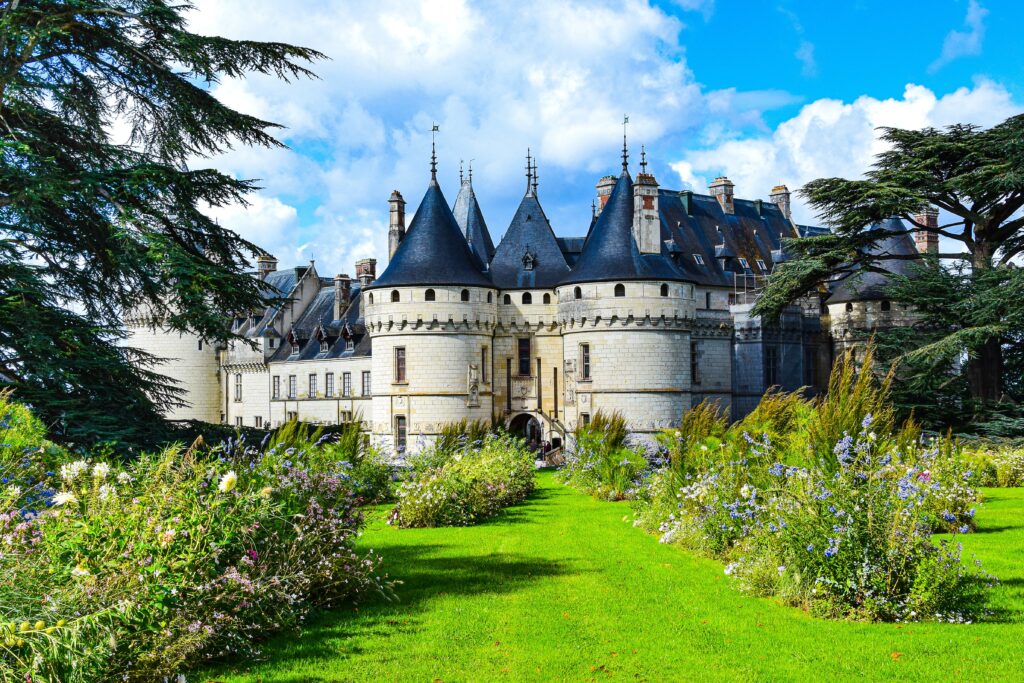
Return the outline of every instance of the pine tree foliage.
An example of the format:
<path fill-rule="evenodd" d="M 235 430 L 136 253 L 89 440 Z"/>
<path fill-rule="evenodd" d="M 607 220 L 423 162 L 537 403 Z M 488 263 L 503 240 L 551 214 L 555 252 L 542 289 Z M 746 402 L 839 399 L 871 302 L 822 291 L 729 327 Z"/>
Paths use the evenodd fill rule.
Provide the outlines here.
<path fill-rule="evenodd" d="M 231 337 L 224 313 L 251 311 L 265 295 L 262 282 L 244 274 L 258 248 L 209 218 L 202 210 L 242 201 L 257 185 L 210 169 L 191 169 L 189 165 L 236 145 L 281 146 L 272 134 L 277 125 L 231 109 L 210 93 L 211 84 L 255 72 L 286 79 L 313 76 L 304 65 L 322 56 L 315 51 L 286 44 L 233 40 L 191 33 L 187 25 L 189 2 L 156 0 L 5 0 L 0 7 L 0 374 L 48 421 L 56 435 L 76 439 L 137 438 L 159 420 L 159 408 L 181 400 L 181 391 L 160 375 L 157 360 L 125 345 L 122 319 L 128 312 L 144 310 L 151 321 L 172 330 L 193 332 L 214 343 Z M 123 141 L 112 130 L 124 131 Z"/>
<path fill-rule="evenodd" d="M 956 246 L 934 256 L 950 269 L 950 278 L 937 277 L 921 288 L 906 286 L 900 291 L 904 302 L 937 310 L 952 300 L 933 301 L 938 286 L 943 297 L 955 291 L 969 300 L 966 307 L 952 306 L 949 315 L 929 318 L 930 339 L 907 360 L 920 364 L 959 355 L 968 358 L 964 370 L 971 397 L 978 402 L 998 402 L 1006 389 L 1004 356 L 1017 358 L 1022 331 L 1006 314 L 1020 299 L 1012 300 L 1008 283 L 1015 283 L 1014 263 L 1024 251 L 1024 114 L 987 129 L 965 124 L 919 130 L 883 128 L 881 138 L 888 146 L 862 180 L 823 178 L 808 183 L 800 192 L 832 230 L 830 234 L 788 241 L 785 247 L 794 257 L 778 266 L 754 312 L 772 317 L 806 292 L 824 288 L 831 281 L 872 272 L 887 273 L 886 260 L 923 260 L 920 255 L 880 254 L 875 247 L 882 240 L 895 234 L 881 222 L 896 215 L 915 233 L 931 233 Z M 934 228 L 916 218 L 928 207 L 940 209 L 953 219 Z"/>

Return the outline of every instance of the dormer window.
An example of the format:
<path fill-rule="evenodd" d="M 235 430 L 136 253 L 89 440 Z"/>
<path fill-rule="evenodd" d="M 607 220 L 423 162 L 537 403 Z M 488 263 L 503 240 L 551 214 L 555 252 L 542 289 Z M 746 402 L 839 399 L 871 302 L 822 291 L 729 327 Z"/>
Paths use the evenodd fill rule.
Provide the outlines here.
<path fill-rule="evenodd" d="M 300 347 L 298 343 L 293 342 L 291 345 L 291 353 L 294 355 L 299 353 L 300 349 Z"/>
<path fill-rule="evenodd" d="M 268 345 L 270 349 L 275 349 L 276 347 L 276 339 L 272 337 L 268 339 Z"/>
<path fill-rule="evenodd" d="M 769 270 L 768 269 L 764 260 L 762 259 L 757 259 L 756 262 L 758 266 L 762 272 L 766 272 Z"/>
<path fill-rule="evenodd" d="M 320 353 L 324 353 L 328 352 L 329 348 L 329 343 L 327 339 L 323 339 L 320 343 Z"/>
<path fill-rule="evenodd" d="M 693 257 L 697 265 L 701 266 L 705 266 L 705 262 L 703 258 L 700 254 L 693 254 Z"/>
<path fill-rule="evenodd" d="M 529 271 L 534 269 L 536 262 L 536 257 L 527 249 L 522 258 L 523 266 L 525 270 Z"/>
<path fill-rule="evenodd" d="M 739 258 L 738 260 L 742 268 L 746 270 L 749 270 L 749 264 L 746 258 Z"/>
<path fill-rule="evenodd" d="M 350 339 L 346 341 L 346 351 L 353 351 L 354 349 L 354 339 Z"/>

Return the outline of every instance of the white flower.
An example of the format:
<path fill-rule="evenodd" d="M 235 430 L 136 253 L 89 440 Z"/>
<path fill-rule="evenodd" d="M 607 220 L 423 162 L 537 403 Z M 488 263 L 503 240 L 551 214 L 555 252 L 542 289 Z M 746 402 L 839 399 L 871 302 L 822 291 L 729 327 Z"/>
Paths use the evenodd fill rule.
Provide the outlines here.
<path fill-rule="evenodd" d="M 105 484 L 100 486 L 98 494 L 100 499 L 105 501 L 112 497 L 116 495 L 117 492 L 115 487 L 111 485 Z"/>
<path fill-rule="evenodd" d="M 102 462 L 98 462 L 93 467 L 92 472 L 92 476 L 97 479 L 105 479 L 110 473 L 110 468 L 109 464 Z"/>
<path fill-rule="evenodd" d="M 75 503 L 78 499 L 72 492 L 60 492 L 54 496 L 53 501 L 55 505 L 62 505 Z"/>
<path fill-rule="evenodd" d="M 237 474 L 232 470 L 224 474 L 219 483 L 218 486 L 219 491 L 226 493 L 234 489 L 237 483 Z"/>
<path fill-rule="evenodd" d="M 7 490 L 9 496 L 13 499 L 17 498 L 22 494 L 22 490 L 19 486 L 15 485 L 10 485 Z"/>
<path fill-rule="evenodd" d="M 132 481 L 132 477 L 126 472 L 120 472 L 117 476 L 117 480 L 119 483 L 126 484 L 130 483 Z"/>
<path fill-rule="evenodd" d="M 748 484 L 744 484 L 740 491 L 740 495 L 744 498 L 750 498 L 751 494 L 752 494 L 753 490 Z"/>
<path fill-rule="evenodd" d="M 709 450 L 707 446 L 707 445 L 702 444 L 701 446 L 701 450 L 704 452 L 706 452 Z"/>
<path fill-rule="evenodd" d="M 86 567 L 81 564 L 79 564 L 71 571 L 71 575 L 75 577 L 85 577 L 90 575 L 89 571 Z"/>
<path fill-rule="evenodd" d="M 88 470 L 88 463 L 84 460 L 79 460 L 71 463 L 62 465 L 60 469 L 61 478 L 67 481 L 72 481 Z"/>
<path fill-rule="evenodd" d="M 780 565 L 778 568 L 778 572 L 780 575 L 784 573 L 786 568 L 785 565 Z"/>
<path fill-rule="evenodd" d="M 676 431 L 675 434 L 675 438 L 680 439 L 682 438 L 682 435 L 680 431 Z"/>

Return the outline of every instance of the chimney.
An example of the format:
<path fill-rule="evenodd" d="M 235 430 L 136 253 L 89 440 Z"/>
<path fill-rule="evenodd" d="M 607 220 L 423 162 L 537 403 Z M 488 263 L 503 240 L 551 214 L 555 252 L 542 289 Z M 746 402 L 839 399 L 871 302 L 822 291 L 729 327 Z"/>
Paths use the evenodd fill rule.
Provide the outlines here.
<path fill-rule="evenodd" d="M 658 183 L 652 174 L 643 172 L 638 175 L 633 187 L 634 195 L 633 234 L 640 253 L 645 254 L 660 253 L 661 249 Z"/>
<path fill-rule="evenodd" d="M 596 185 L 598 202 L 596 216 L 600 214 L 610 197 L 613 191 L 617 181 L 616 177 L 609 175 L 601 178 Z"/>
<path fill-rule="evenodd" d="M 690 190 L 684 190 L 679 193 L 680 200 L 687 216 L 692 216 L 692 204 L 693 192 Z"/>
<path fill-rule="evenodd" d="M 334 281 L 334 311 L 333 320 L 340 320 L 349 305 L 351 293 L 351 279 L 349 275 L 345 274 L 340 274 L 335 276 Z"/>
<path fill-rule="evenodd" d="M 276 258 L 269 254 L 262 254 L 257 257 L 257 272 L 260 279 L 265 280 L 268 275 L 276 271 L 278 262 Z"/>
<path fill-rule="evenodd" d="M 932 232 L 916 231 L 914 235 L 915 244 L 919 253 L 937 254 L 939 249 L 939 237 L 937 232 Z M 934 230 L 938 230 L 938 210 L 931 207 L 927 207 L 919 214 L 914 216 L 914 220 L 918 223 Z"/>
<path fill-rule="evenodd" d="M 783 215 L 789 220 L 792 220 L 791 215 L 791 194 L 786 185 L 778 185 L 772 188 L 770 196 L 770 201 L 778 206 Z"/>
<path fill-rule="evenodd" d="M 363 288 L 371 284 L 376 278 L 376 260 L 367 258 L 357 261 L 355 265 L 356 271 L 356 276 Z"/>
<path fill-rule="evenodd" d="M 388 201 L 389 205 L 389 260 L 393 257 L 405 235 L 405 201 L 401 194 L 398 190 L 394 190 L 391 195 Z"/>
<path fill-rule="evenodd" d="M 724 212 L 728 214 L 733 214 L 734 210 L 733 195 L 734 185 L 726 176 L 718 176 L 709 186 L 710 194 L 718 200 Z"/>

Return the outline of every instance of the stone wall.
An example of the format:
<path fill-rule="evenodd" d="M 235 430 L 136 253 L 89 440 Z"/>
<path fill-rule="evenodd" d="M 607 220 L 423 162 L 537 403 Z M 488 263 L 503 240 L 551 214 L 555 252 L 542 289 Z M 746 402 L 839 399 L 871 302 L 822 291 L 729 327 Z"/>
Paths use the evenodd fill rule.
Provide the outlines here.
<path fill-rule="evenodd" d="M 219 371 L 219 353 L 213 344 L 201 341 L 197 336 L 159 328 L 150 329 L 142 319 L 133 319 L 127 326 L 130 336 L 127 344 L 145 351 L 166 361 L 154 368 L 158 372 L 177 381 L 180 388 L 184 389 L 187 406 L 169 407 L 164 411 L 168 418 L 174 420 L 198 420 L 217 423 L 221 421 L 222 401 Z"/>

